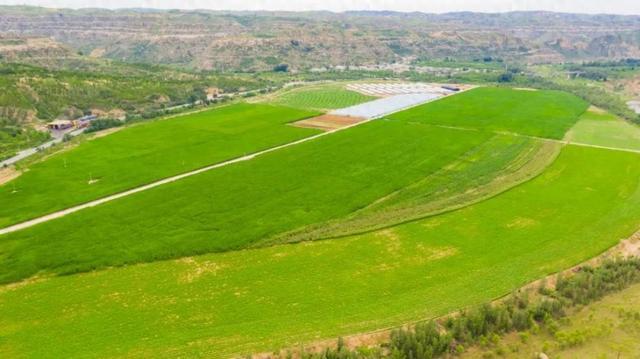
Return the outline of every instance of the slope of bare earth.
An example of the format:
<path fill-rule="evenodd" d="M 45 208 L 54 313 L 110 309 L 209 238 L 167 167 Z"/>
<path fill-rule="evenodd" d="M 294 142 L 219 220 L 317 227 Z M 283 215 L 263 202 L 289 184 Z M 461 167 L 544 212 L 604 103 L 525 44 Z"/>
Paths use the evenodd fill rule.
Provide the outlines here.
<path fill-rule="evenodd" d="M 218 68 L 269 69 L 279 62 L 285 62 L 297 68 L 337 65 L 360 65 L 392 62 L 401 58 L 412 57 L 430 58 L 450 56 L 458 58 L 480 58 L 484 56 L 498 56 L 507 59 L 520 59 L 530 62 L 556 62 L 571 59 L 623 58 L 640 57 L 640 16 L 581 15 L 538 12 L 497 14 L 455 13 L 439 15 L 419 13 L 365 12 L 330 13 L 326 12 L 291 13 L 285 12 L 250 12 L 103 10 L 57 10 L 27 7 L 0 7 L 0 33 L 19 35 L 48 36 L 93 56 L 140 62 L 180 64 L 206 69 Z"/>

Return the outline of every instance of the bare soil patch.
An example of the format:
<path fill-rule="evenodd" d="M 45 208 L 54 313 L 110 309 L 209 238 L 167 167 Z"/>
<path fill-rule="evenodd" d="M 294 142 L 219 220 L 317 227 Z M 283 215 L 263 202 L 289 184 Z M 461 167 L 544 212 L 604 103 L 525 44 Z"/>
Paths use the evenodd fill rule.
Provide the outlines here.
<path fill-rule="evenodd" d="M 358 117 L 341 116 L 325 114 L 320 116 L 315 117 L 299 121 L 292 123 L 293 126 L 307 128 L 312 128 L 319 129 L 325 131 L 331 131 L 346 127 L 365 121 L 366 119 Z"/>
<path fill-rule="evenodd" d="M 8 167 L 4 168 L 0 168 L 0 185 L 1 185 L 10 181 L 20 176 L 21 172 L 20 172 L 16 170 L 12 167 Z"/>
<path fill-rule="evenodd" d="M 600 114 L 605 114 L 608 113 L 604 110 L 600 108 L 593 105 L 591 105 L 588 110 L 589 111 Z"/>

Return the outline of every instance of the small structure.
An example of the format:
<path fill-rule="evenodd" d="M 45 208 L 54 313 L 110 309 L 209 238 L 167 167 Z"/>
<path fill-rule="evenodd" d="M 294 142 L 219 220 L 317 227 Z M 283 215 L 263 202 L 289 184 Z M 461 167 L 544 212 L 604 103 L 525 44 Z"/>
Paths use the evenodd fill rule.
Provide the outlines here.
<path fill-rule="evenodd" d="M 206 99 L 209 101 L 213 100 L 217 98 L 221 95 L 223 91 L 220 89 L 216 87 L 208 87 L 206 91 Z"/>
<path fill-rule="evenodd" d="M 75 124 L 71 121 L 67 120 L 56 120 L 47 124 L 47 128 L 50 130 L 54 130 L 58 131 L 61 130 L 65 130 L 73 127 L 74 125 Z"/>

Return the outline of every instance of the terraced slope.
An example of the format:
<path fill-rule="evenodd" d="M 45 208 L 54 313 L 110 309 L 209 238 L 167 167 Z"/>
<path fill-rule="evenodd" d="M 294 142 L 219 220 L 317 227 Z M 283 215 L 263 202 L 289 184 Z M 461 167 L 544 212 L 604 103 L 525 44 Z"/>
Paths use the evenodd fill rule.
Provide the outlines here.
<path fill-rule="evenodd" d="M 173 175 L 312 135 L 320 131 L 292 127 L 284 124 L 313 115 L 317 112 L 268 105 L 236 104 L 216 109 L 166 120 L 151 122 L 129 128 L 108 136 L 89 141 L 71 150 L 63 152 L 29 167 L 27 171 L 14 181 L 0 186 L 0 228 L 28 219 Z"/>
<path fill-rule="evenodd" d="M 195 356 L 220 357 L 274 349 L 296 343 L 369 330 L 435 316 L 505 294 L 528 281 L 567 267 L 595 255 L 628 236 L 640 226 L 640 154 L 573 146 L 566 146 L 556 161 L 543 175 L 496 197 L 458 211 L 363 235 L 334 240 L 313 242 L 218 254 L 106 270 L 94 273 L 51 278 L 15 286 L 5 286 L 0 291 L 0 353 L 4 356 Z"/>
<path fill-rule="evenodd" d="M 517 90 L 506 88 L 482 87 L 429 104 L 422 105 L 409 110 L 393 114 L 388 118 L 405 121 L 425 123 L 434 125 L 464 128 L 472 130 L 502 132 L 531 136 L 555 139 L 562 139 L 567 131 L 577 122 L 579 116 L 587 109 L 588 105 L 585 101 L 570 94 L 556 91 L 537 91 Z"/>

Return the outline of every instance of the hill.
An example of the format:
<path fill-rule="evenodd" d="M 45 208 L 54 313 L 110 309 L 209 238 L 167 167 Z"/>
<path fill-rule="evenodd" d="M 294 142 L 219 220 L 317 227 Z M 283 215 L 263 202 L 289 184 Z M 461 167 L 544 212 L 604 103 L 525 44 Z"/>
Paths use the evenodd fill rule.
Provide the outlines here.
<path fill-rule="evenodd" d="M 90 56 L 137 62 L 178 65 L 202 69 L 266 70 L 280 63 L 290 64 L 296 69 L 343 65 L 368 65 L 409 60 L 452 57 L 469 60 L 481 60 L 488 57 L 527 63 L 640 57 L 640 16 L 588 15 L 535 12 L 517 12 L 502 14 L 458 13 L 441 14 L 378 12 L 349 12 L 345 13 L 313 12 L 294 13 L 280 12 L 165 11 L 84 9 L 76 10 L 23 7 L 0 7 L 0 33 L 24 36 L 51 36 L 57 41 Z"/>

